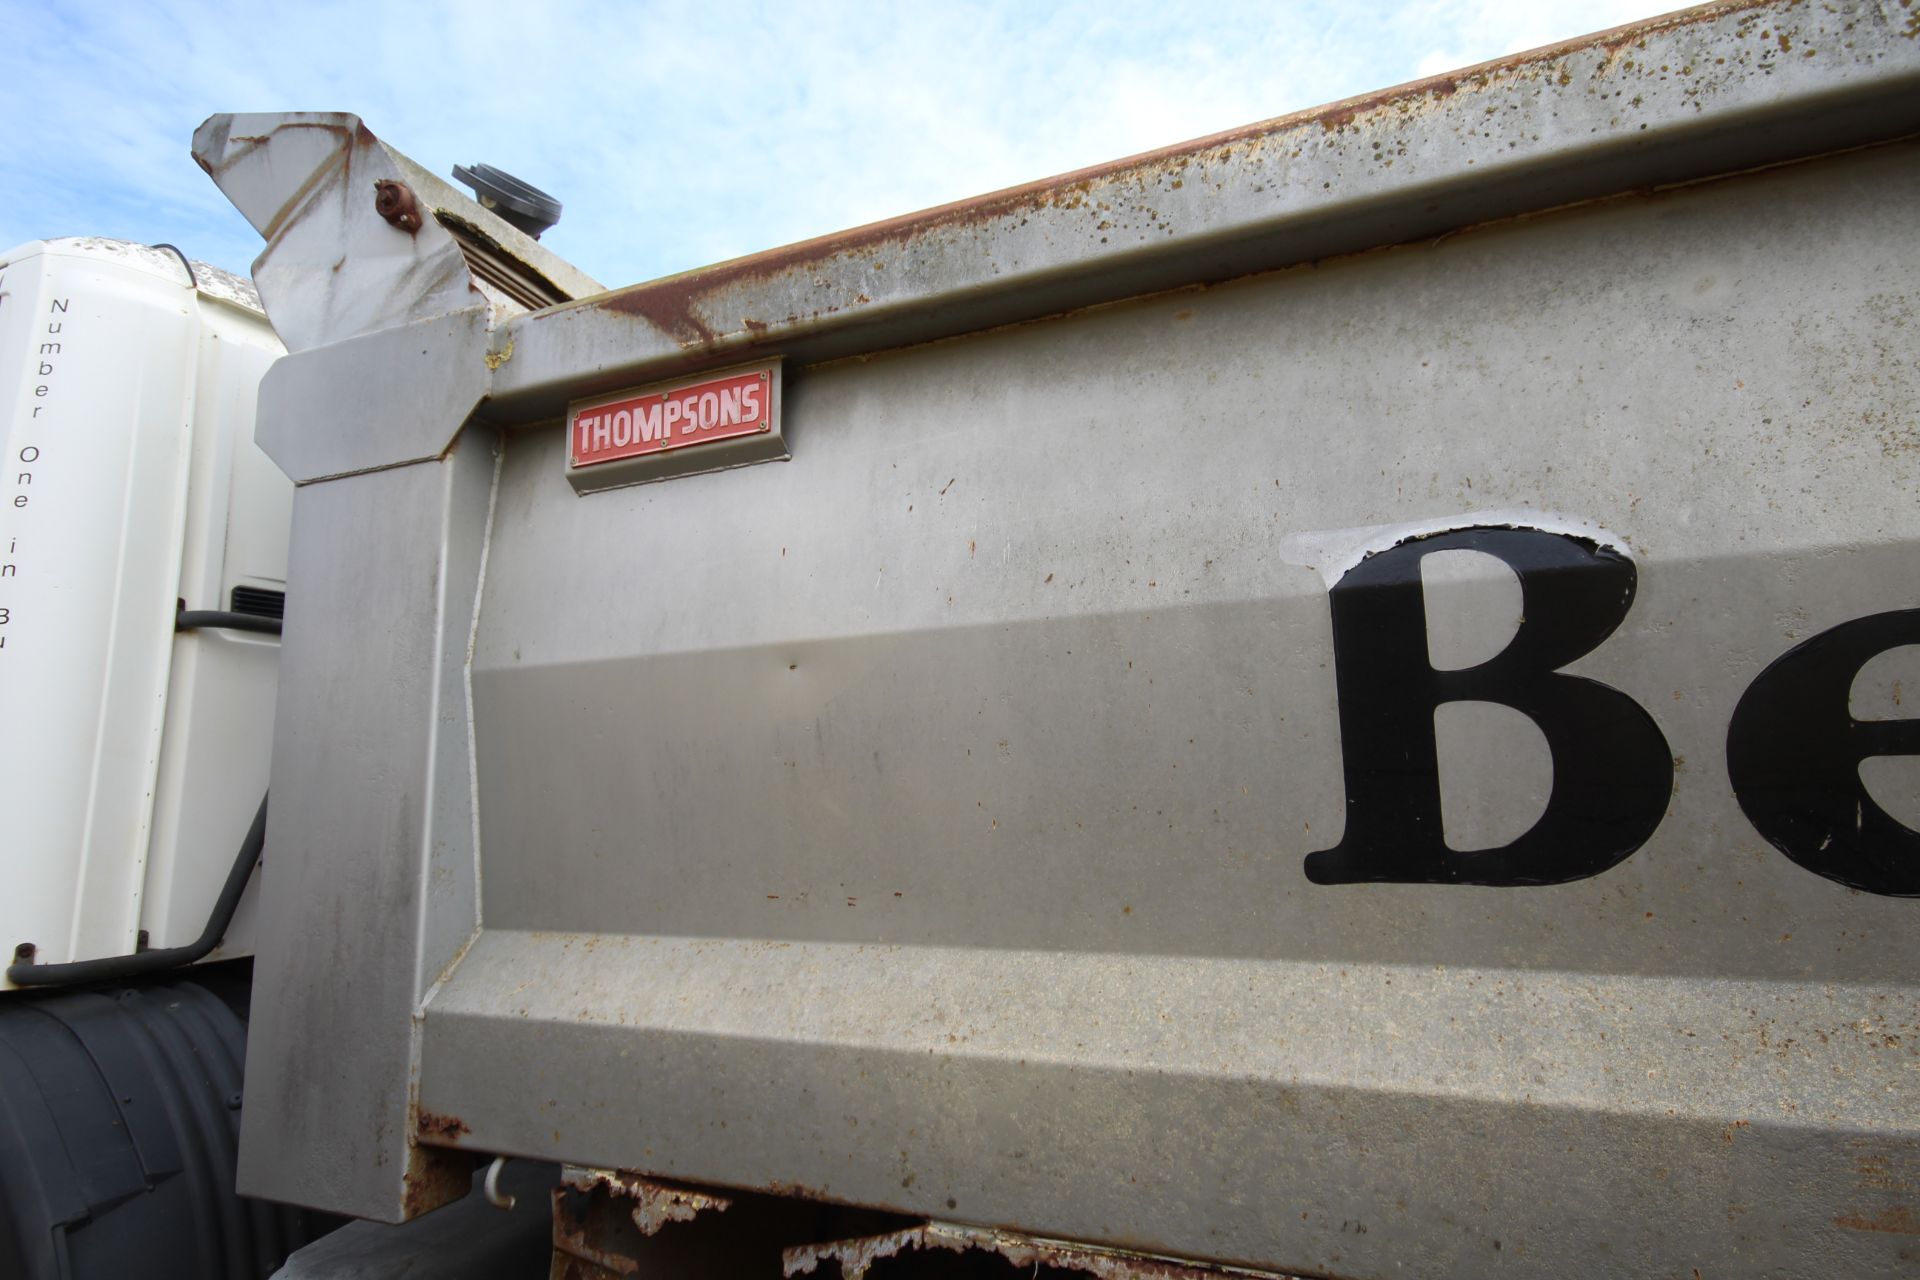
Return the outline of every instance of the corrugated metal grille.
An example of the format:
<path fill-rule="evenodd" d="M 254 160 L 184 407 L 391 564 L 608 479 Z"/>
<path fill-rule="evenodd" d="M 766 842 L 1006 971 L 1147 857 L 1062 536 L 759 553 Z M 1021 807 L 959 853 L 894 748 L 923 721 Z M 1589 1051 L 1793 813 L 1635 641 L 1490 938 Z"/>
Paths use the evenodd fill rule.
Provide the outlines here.
<path fill-rule="evenodd" d="M 276 590 L 243 586 L 236 586 L 231 593 L 231 612 L 276 619 L 284 617 L 285 592 Z"/>
<path fill-rule="evenodd" d="M 515 258 L 482 229 L 447 210 L 436 210 L 436 219 L 452 234 L 474 274 L 530 310 L 537 310 L 570 300 L 570 296 L 537 270 Z"/>

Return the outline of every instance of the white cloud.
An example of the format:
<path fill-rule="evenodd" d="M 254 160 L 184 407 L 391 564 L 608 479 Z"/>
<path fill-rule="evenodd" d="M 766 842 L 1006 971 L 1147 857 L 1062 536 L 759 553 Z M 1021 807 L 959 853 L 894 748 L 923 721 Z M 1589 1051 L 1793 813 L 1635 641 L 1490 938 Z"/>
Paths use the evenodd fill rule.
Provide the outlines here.
<path fill-rule="evenodd" d="M 1433 76 L 1473 63 L 1473 59 L 1448 50 L 1435 50 L 1422 57 L 1416 66 L 1416 74 L 1422 78 Z"/>
<path fill-rule="evenodd" d="M 1414 0 L 1368 8 L 1321 0 L 1032 4 L 987 0 L 920 5 L 663 0 L 649 5 L 320 2 L 272 9 L 231 0 L 157 0 L 145 5 L 94 9 L 0 2 L 11 44 L 0 55 L 0 112 L 17 126 L 0 139 L 0 246 L 38 235 L 103 234 L 180 243 L 195 255 L 239 267 L 257 252 L 257 240 L 185 154 L 193 127 L 217 110 L 351 109 L 400 149 L 443 174 L 456 162 L 491 162 L 559 195 L 567 214 L 548 238 L 557 250 L 612 284 L 629 282 L 1111 159 L 1626 20 L 1646 10 L 1634 3 Z"/>
<path fill-rule="evenodd" d="M 1602 30 L 1666 11 L 1669 6 L 1634 0 L 1586 0 L 1576 3 L 1535 0 L 1433 0 L 1408 7 L 1410 24 L 1445 35 L 1446 43 L 1434 47 L 1417 61 L 1416 73 L 1423 78 Z"/>

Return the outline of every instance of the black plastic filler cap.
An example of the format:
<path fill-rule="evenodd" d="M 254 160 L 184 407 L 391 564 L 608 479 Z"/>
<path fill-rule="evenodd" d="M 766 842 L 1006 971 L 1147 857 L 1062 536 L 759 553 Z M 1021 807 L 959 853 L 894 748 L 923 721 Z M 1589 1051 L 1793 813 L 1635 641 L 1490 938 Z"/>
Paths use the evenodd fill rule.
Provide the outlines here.
<path fill-rule="evenodd" d="M 523 232 L 537 239 L 542 232 L 559 221 L 563 207 L 559 200 L 501 170 L 487 164 L 476 164 L 471 166 L 455 165 L 452 172 L 456 179 L 472 188 L 480 204 Z"/>

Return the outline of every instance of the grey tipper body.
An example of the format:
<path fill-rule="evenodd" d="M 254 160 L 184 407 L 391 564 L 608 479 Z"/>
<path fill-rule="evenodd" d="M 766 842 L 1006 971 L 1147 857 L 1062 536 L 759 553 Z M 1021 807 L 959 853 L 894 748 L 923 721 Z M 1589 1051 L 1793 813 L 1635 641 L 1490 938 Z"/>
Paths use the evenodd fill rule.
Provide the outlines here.
<path fill-rule="evenodd" d="M 270 240 L 255 275 L 291 349 L 262 390 L 260 439 L 298 488 L 240 1165 L 246 1193 L 395 1222 L 465 1193 L 475 1152 L 797 1195 L 1170 1257 L 1337 1276 L 1913 1275 L 1920 1245 L 1920 900 L 1816 875 L 1755 829 L 1728 774 L 1729 722 L 1755 680 L 1797 645 L 1854 619 L 1920 606 L 1920 8 L 1886 3 L 1720 5 L 927 214 L 612 293 L 515 243 L 563 301 L 536 311 L 475 287 L 455 237 L 431 216 L 411 238 L 374 213 L 370 180 L 431 181 L 348 116 L 215 117 L 195 152 Z M 1315 883 L 1302 868 L 1351 830 L 1331 592 L 1356 565 L 1422 534 L 1531 529 L 1633 568 L 1632 603 L 1613 632 L 1565 668 L 1644 708 L 1671 756 L 1671 800 L 1616 866 L 1562 883 Z M 784 460 L 578 494 L 566 474 L 569 403 L 777 357 Z M 1482 850 L 1519 838 L 1563 784 L 1531 720 L 1471 699 L 1434 711 L 1448 844 Z M 1525 629 L 1511 572 L 1465 551 L 1426 563 L 1426 661 L 1467 668 Z M 1862 669 L 1852 715 L 1911 716 L 1920 663 L 1911 644 Z M 1920 760 L 1883 756 L 1860 766 L 1877 804 L 1917 825 Z"/>

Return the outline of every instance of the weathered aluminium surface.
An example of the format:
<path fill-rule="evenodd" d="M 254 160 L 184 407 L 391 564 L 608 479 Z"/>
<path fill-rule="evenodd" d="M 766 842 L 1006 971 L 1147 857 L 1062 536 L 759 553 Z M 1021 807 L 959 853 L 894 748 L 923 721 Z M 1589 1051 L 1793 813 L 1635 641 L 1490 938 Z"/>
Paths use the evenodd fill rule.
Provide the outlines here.
<path fill-rule="evenodd" d="M 1920 817 L 1910 708 L 1920 681 L 1920 253 L 1920 12 L 1902 3 L 1774 3 L 1706 8 L 943 210 L 532 312 L 374 272 L 326 286 L 261 406 L 298 491 L 241 1176 L 246 1192 L 396 1221 L 463 1191 L 468 1150 L 815 1197 L 1150 1254 L 1335 1276 L 1903 1274 L 1920 1254 L 1920 956 L 1909 844 Z M 566 480 L 567 403 L 778 355 L 787 460 L 581 495 Z M 351 117 L 215 118 L 198 154 L 269 236 L 261 288 L 292 226 L 313 245 L 394 236 L 341 171 L 400 164 Z M 323 126 L 309 167 L 237 162 Z M 430 217 L 411 252 L 458 274 Z"/>

